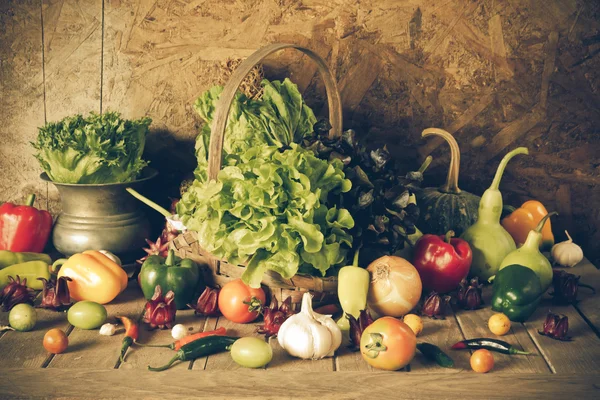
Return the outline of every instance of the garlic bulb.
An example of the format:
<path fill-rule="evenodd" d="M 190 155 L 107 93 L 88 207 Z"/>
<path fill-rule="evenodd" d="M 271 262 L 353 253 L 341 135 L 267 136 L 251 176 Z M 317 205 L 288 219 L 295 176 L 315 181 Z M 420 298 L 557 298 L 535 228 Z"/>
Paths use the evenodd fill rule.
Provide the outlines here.
<path fill-rule="evenodd" d="M 572 267 L 579 263 L 583 258 L 583 252 L 581 248 L 576 244 L 575 244 L 567 231 L 565 232 L 569 240 L 558 243 L 554 245 L 551 250 L 551 254 L 552 258 L 556 264 L 563 266 Z"/>
<path fill-rule="evenodd" d="M 116 332 L 116 325 L 109 323 L 104 323 L 106 324 L 102 325 L 99 331 L 99 334 L 102 335 L 107 336 L 111 336 L 115 334 Z"/>
<path fill-rule="evenodd" d="M 340 329 L 331 316 L 319 314 L 313 311 L 312 304 L 312 296 L 308 293 L 304 293 L 302 301 L 301 311 L 297 314 L 290 316 L 281 326 L 277 337 L 279 343 L 290 355 L 304 359 L 320 359 L 326 357 L 332 357 L 342 342 L 342 334 Z"/>
<path fill-rule="evenodd" d="M 187 336 L 188 334 L 187 330 L 185 326 L 181 324 L 178 324 L 172 327 L 171 333 L 172 337 L 176 340 L 179 340 Z"/>
<path fill-rule="evenodd" d="M 120 258 L 111 252 L 107 250 L 100 250 L 98 251 L 107 257 L 120 266 L 122 266 L 122 262 L 121 262 Z"/>

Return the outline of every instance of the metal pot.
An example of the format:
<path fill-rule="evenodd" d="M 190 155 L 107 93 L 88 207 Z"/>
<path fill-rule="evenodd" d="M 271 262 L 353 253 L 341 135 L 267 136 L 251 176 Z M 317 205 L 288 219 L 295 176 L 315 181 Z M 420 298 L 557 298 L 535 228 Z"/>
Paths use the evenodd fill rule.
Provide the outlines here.
<path fill-rule="evenodd" d="M 142 178 L 132 182 L 104 184 L 69 184 L 54 182 L 50 180 L 45 172 L 40 175 L 41 179 L 50 182 L 55 185 L 59 192 L 61 199 L 62 211 L 59 215 L 54 226 L 52 238 L 54 245 L 58 251 L 68 256 L 87 250 L 107 250 L 119 256 L 123 262 L 130 262 L 139 256 L 142 248 L 145 244 L 145 240 L 150 234 L 150 224 L 144 213 L 140 210 L 141 203 L 128 193 L 124 188 L 131 187 L 137 190 L 146 182 L 158 175 L 157 171 L 147 167 L 142 173 Z"/>

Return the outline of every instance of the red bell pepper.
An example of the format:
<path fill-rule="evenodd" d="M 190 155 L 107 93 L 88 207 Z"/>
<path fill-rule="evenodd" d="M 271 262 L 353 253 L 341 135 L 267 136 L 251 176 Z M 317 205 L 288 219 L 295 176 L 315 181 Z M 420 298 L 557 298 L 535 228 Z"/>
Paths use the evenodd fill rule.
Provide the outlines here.
<path fill-rule="evenodd" d="M 424 290 L 445 293 L 453 290 L 457 288 L 462 280 L 468 275 L 472 260 L 472 251 L 468 243 L 464 240 L 451 237 L 455 235 L 453 231 L 449 231 L 446 235 L 439 235 L 426 234 L 419 239 L 415 246 L 413 264 L 419 273 Z"/>
<path fill-rule="evenodd" d="M 33 194 L 29 196 L 25 205 L 16 205 L 12 203 L 5 203 L 0 206 L 0 250 L 7 250 L 15 252 L 30 252 L 41 253 L 44 249 L 49 237 L 52 227 L 52 217 L 48 211 L 36 209 L 33 205 L 35 198 Z"/>

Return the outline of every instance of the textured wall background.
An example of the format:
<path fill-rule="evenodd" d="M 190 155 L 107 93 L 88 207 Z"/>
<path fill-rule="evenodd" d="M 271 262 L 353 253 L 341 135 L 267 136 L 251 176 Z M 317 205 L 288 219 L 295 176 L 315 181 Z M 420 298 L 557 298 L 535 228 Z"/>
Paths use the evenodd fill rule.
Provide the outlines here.
<path fill-rule="evenodd" d="M 167 194 L 176 196 L 178 182 L 194 167 L 193 142 L 199 122 L 190 106 L 196 97 L 220 78 L 220 63 L 229 58 L 243 58 L 269 42 L 295 42 L 311 47 L 327 59 L 338 78 L 345 109 L 345 125 L 376 142 L 386 142 L 398 158 L 413 168 L 430 152 L 436 160 L 427 175 L 431 186 L 444 181 L 448 150 L 434 141 L 422 142 L 420 130 L 433 125 L 453 132 L 462 148 L 461 188 L 481 194 L 490 181 L 499 160 L 509 147 L 528 146 L 532 155 L 513 160 L 501 185 L 507 202 L 516 205 L 532 196 L 562 213 L 555 223 L 558 229 L 570 228 L 591 258 L 600 259 L 597 243 L 600 239 L 600 93 L 600 4 L 593 0 L 360 0 L 253 0 L 0 0 L 0 201 L 22 201 L 31 190 L 39 194 L 38 205 L 57 213 L 59 205 L 57 191 L 38 180 L 40 170 L 29 146 L 38 126 L 74 113 L 114 109 L 131 118 L 148 115 L 154 120 L 146 155 L 163 174 L 155 186 L 156 196 L 164 202 Z M 323 108 L 323 88 L 309 60 L 290 51 L 274 56 L 265 65 L 268 78 L 291 76 L 317 111 Z"/>

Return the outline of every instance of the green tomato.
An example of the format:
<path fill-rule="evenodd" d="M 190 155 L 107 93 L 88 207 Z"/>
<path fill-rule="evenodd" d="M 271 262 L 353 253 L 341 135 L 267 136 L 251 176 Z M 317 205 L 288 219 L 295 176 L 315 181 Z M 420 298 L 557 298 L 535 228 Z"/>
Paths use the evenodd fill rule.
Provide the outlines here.
<path fill-rule="evenodd" d="M 36 310 L 31 305 L 27 304 L 18 304 L 12 308 L 9 314 L 9 325 L 13 328 L 18 331 L 31 331 L 34 327 L 37 321 L 37 317 Z"/>
<path fill-rule="evenodd" d="M 87 330 L 99 328 L 105 321 L 107 317 L 107 312 L 104 306 L 92 301 L 81 301 L 76 303 L 69 309 L 67 317 L 70 324 L 78 328 Z"/>
<path fill-rule="evenodd" d="M 244 337 L 237 340 L 231 347 L 231 355 L 234 361 L 241 366 L 249 368 L 260 368 L 265 366 L 272 360 L 273 354 L 270 344 L 259 338 L 253 337 Z"/>

